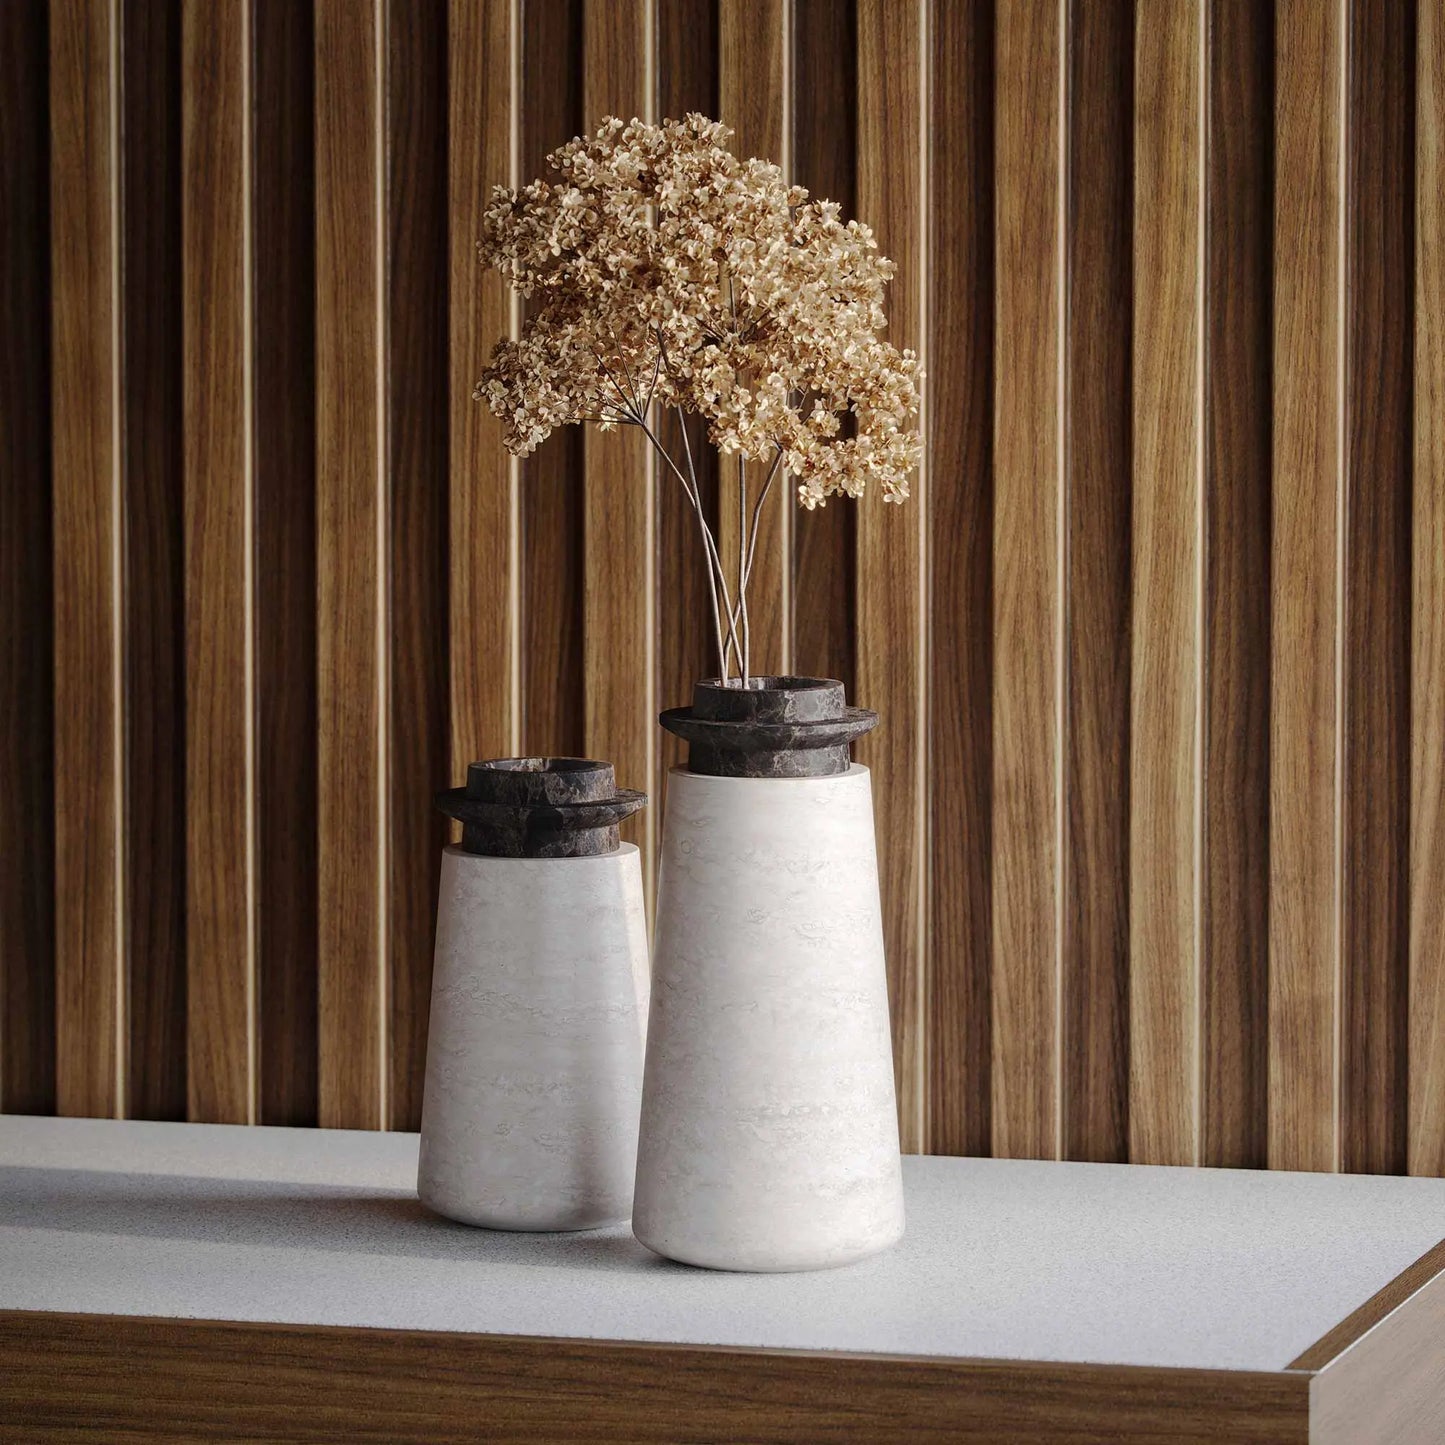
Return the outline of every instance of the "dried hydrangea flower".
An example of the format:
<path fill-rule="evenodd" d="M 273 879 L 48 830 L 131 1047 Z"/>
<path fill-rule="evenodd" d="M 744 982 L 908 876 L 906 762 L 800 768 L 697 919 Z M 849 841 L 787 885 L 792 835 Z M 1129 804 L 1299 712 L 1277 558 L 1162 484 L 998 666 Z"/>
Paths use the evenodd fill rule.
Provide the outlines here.
<path fill-rule="evenodd" d="M 778 167 L 761 160 L 739 160 L 726 148 L 731 131 L 699 114 L 657 125 L 607 118 L 595 135 L 573 139 L 547 158 L 555 180 L 537 180 L 516 192 L 498 187 L 485 216 L 479 256 L 533 302 L 519 339 L 499 341 L 476 392 L 503 422 L 505 445 L 526 456 L 560 424 L 639 425 L 689 495 L 708 552 L 721 675 L 727 677 L 731 652 L 747 680 L 746 583 L 764 500 L 780 467 L 796 480 L 800 504 L 813 509 L 835 494 L 858 498 L 873 484 L 887 501 L 902 501 L 921 452 L 917 357 L 882 340 L 884 286 L 894 271 L 865 224 L 842 220 L 837 205 L 787 185 Z M 771 465 L 738 561 L 736 606 L 699 502 L 690 453 L 683 467 L 663 449 L 649 420 L 655 406 L 698 414 L 719 452 Z"/>

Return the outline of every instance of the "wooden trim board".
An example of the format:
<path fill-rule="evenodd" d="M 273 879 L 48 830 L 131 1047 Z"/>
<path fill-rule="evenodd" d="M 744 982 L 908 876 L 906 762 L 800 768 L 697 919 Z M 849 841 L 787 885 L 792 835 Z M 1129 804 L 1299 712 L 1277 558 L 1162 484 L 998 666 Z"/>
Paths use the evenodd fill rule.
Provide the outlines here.
<path fill-rule="evenodd" d="M 1445 1247 L 1444 1240 L 1282 1370 L 1239 1371 L 710 1347 L 588 1340 L 0 1310 L 0 1442 L 70 1439 L 78 1429 L 152 1439 L 243 1438 L 349 1442 L 425 1440 L 683 1442 L 743 1439 L 751 1441 L 928 1440 L 1126 1441 L 1349 1442 L 1436 1440 L 1445 1436 Z"/>

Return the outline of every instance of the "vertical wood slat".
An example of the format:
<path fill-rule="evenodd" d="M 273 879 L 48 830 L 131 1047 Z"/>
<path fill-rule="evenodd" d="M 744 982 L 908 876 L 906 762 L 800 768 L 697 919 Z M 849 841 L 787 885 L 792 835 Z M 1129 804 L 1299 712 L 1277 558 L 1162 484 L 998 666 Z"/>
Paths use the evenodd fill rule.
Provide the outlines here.
<path fill-rule="evenodd" d="M 61 1114 L 110 1116 L 122 1113 L 124 1093 L 123 748 L 119 391 L 118 122 L 119 20 L 115 0 L 57 0 L 50 8 L 50 64 L 54 630 L 55 683 L 56 1103 Z"/>
<path fill-rule="evenodd" d="M 255 588 L 258 1118 L 264 1125 L 315 1125 L 318 1117 L 317 942 L 317 706 L 314 118 L 314 40 L 312 7 L 288 0 L 254 0 L 253 203 Z"/>
<path fill-rule="evenodd" d="M 434 793 L 449 785 L 448 692 L 449 577 L 446 540 L 449 469 L 448 422 L 455 403 L 450 393 L 448 295 L 448 17 L 444 8 L 387 0 L 388 239 L 386 392 L 389 493 L 389 755 L 387 760 L 389 885 L 387 909 L 389 1128 L 414 1130 L 420 1127 L 437 884 L 446 826 L 433 804 Z M 505 608 L 511 527 L 501 526 L 502 567 L 491 580 L 503 589 L 492 608 Z M 505 708 L 510 701 L 510 668 L 492 681 Z"/>
<path fill-rule="evenodd" d="M 612 760 L 621 787 L 648 787 L 654 774 L 656 716 L 653 618 L 655 574 L 655 479 L 646 437 L 632 427 L 605 434 L 591 427 L 584 438 L 583 507 L 585 713 L 584 736 L 588 756 Z M 586 0 L 584 7 L 584 110 L 591 127 L 610 114 L 625 119 L 650 117 L 652 9 L 650 1 L 622 8 L 601 0 Z M 650 906 L 656 810 L 650 807 L 623 825 L 621 835 L 641 848 L 644 882 Z"/>
<path fill-rule="evenodd" d="M 383 17 L 380 0 L 319 0 L 316 10 L 317 433 L 319 812 L 320 901 L 319 926 L 320 1123 L 335 1127 L 382 1127 L 387 1117 L 385 1047 L 387 845 L 384 610 L 386 525 L 382 372 L 385 345 L 382 284 L 385 237 L 381 189 L 384 63 Z"/>
<path fill-rule="evenodd" d="M 1415 179 L 1413 564 L 1412 569 L 1410 848 L 1408 879 L 1410 905 L 1408 1167 L 1412 1174 L 1445 1175 L 1445 889 L 1440 885 L 1445 876 L 1445 8 L 1425 2 L 1418 9 Z"/>
<path fill-rule="evenodd" d="M 584 615 L 583 514 L 583 428 L 574 426 L 558 430 L 521 464 L 519 490 L 521 568 L 518 583 L 521 617 L 521 750 L 533 754 L 576 755 L 584 754 L 585 670 L 583 652 Z M 550 0 L 546 5 L 526 4 L 522 6 L 521 139 L 521 181 L 543 175 L 546 155 L 575 135 L 596 126 L 602 117 L 583 114 L 583 0 Z"/>
<path fill-rule="evenodd" d="M 1001 0 L 997 14 L 995 519 L 994 552 L 992 1145 L 999 1156 L 1054 1157 L 1058 1150 L 1058 978 L 1060 617 L 1061 281 L 1061 137 L 1064 96 L 1061 4 Z"/>
<path fill-rule="evenodd" d="M 1410 606 L 1414 260 L 1414 6 L 1356 0 L 1349 6 L 1346 194 L 1347 238 L 1343 617 L 1342 864 L 1340 1167 L 1348 1172 L 1404 1172 L 1406 1157 L 1409 915 L 1408 882 L 1410 749 Z"/>
<path fill-rule="evenodd" d="M 1062 961 L 1062 1151 L 1067 1158 L 1123 1162 L 1129 1155 L 1129 816 L 1131 501 L 1133 106 L 1134 0 L 1097 4 L 1070 1 L 1067 408 L 1067 547 L 1065 766 L 1066 787 Z"/>
<path fill-rule="evenodd" d="M 1133 602 L 1129 877 L 1130 899 L 1130 1160 L 1145 1164 L 1197 1163 L 1198 774 L 1200 501 L 1200 409 L 1202 138 L 1202 6 L 1193 0 L 1139 15 L 1136 36 L 1133 439 Z"/>
<path fill-rule="evenodd" d="M 448 25 L 448 163 L 450 359 L 449 609 L 451 769 L 455 783 L 461 783 L 466 763 L 520 751 L 516 611 L 518 607 L 518 467 L 502 446 L 500 424 L 471 393 L 494 343 L 512 330 L 511 300 L 501 273 L 480 267 L 476 247 L 482 216 L 494 184 L 517 184 L 515 146 L 520 16 L 515 0 L 451 0 Z"/>
<path fill-rule="evenodd" d="M 857 0 L 792 0 L 789 73 L 791 102 L 790 180 L 808 189 L 814 200 L 831 199 L 839 204 L 845 216 L 856 216 Z M 854 619 L 857 508 L 841 499 L 809 512 L 793 507 L 790 596 L 801 600 L 790 609 L 793 672 L 842 680 L 854 701 L 868 707 L 870 701 L 857 693 Z"/>
<path fill-rule="evenodd" d="M 738 57 L 728 58 L 735 41 L 767 47 L 769 32 L 776 22 L 776 72 L 769 72 L 766 62 L 747 66 L 746 100 L 765 110 L 774 105 L 781 116 L 782 52 L 781 3 L 772 0 L 752 9 L 750 25 L 736 27 L 736 7 L 725 0 L 657 0 L 656 113 L 672 120 L 694 111 L 727 119 L 728 105 L 718 102 L 723 75 L 735 74 Z M 716 675 L 718 667 L 708 582 L 709 570 L 694 511 L 674 476 L 659 467 L 656 496 L 657 577 L 656 642 L 656 694 L 659 708 L 686 704 L 697 679 Z M 704 513 L 715 529 L 718 521 L 719 459 L 707 440 L 705 419 L 691 415 L 686 422 Z M 686 763 L 687 745 L 681 738 L 657 731 L 656 770 L 650 806 L 656 811 L 658 829 L 665 815 L 669 769 Z M 685 455 L 675 412 L 658 416 L 658 436 L 672 456 Z M 760 598 L 765 591 L 770 570 L 779 567 L 773 520 L 773 558 L 754 584 Z M 762 152 L 739 131 L 732 148 L 741 156 Z M 760 625 L 760 603 L 751 607 L 756 638 Z M 712 35 L 721 36 L 717 47 L 705 42 Z M 786 512 L 787 497 L 773 499 Z"/>
<path fill-rule="evenodd" d="M 1309 0 L 1278 0 L 1276 30 L 1275 167 L 1290 183 L 1277 191 L 1274 218 L 1272 605 L 1270 755 L 1269 1166 L 1326 1171 L 1338 1167 L 1336 1047 L 1338 958 L 1337 667 L 1341 410 L 1341 88 L 1344 51 L 1338 7 Z"/>
<path fill-rule="evenodd" d="M 994 7 L 934 5 L 932 23 L 930 282 L 926 436 L 930 464 L 929 657 L 930 870 L 928 1068 L 929 1149 L 948 1154 L 988 1154 L 991 1142 L 992 783 L 994 440 Z"/>
<path fill-rule="evenodd" d="M 923 908 L 926 753 L 921 743 L 926 715 L 922 545 L 926 534 L 928 497 L 926 463 L 913 478 L 909 501 L 889 507 L 878 494 L 863 497 L 856 521 L 856 628 L 857 688 L 884 720 L 878 731 L 860 741 L 855 757 L 872 770 L 901 1144 L 906 1153 L 925 1148 L 926 1098 L 924 1087 L 925 916 Z M 858 0 L 858 209 L 875 231 L 879 247 L 898 267 L 888 292 L 889 340 L 896 347 L 921 351 L 925 318 L 923 150 L 922 110 L 928 85 L 923 52 L 926 20 L 920 0 Z"/>
<path fill-rule="evenodd" d="M 740 158 L 759 157 L 775 162 L 789 175 L 787 69 L 789 4 L 783 0 L 719 0 L 719 98 L 713 113 L 736 131 L 731 147 Z M 785 476 L 777 479 L 762 518 L 753 573 L 748 593 L 750 626 L 750 671 L 759 675 L 786 673 L 791 664 L 791 580 L 786 562 L 791 553 L 796 506 L 793 487 Z M 738 552 L 738 464 L 731 458 L 718 462 L 718 545 L 726 567 Z M 744 464 L 750 510 L 767 470 L 761 464 Z"/>
<path fill-rule="evenodd" d="M 123 400 L 123 509 L 125 514 L 126 876 L 126 953 L 129 960 L 127 1117 L 147 1119 L 187 1118 L 186 865 L 185 513 L 182 326 L 183 229 L 181 195 L 180 10 L 162 0 L 131 0 L 121 11 L 122 198 L 121 221 Z"/>
<path fill-rule="evenodd" d="M 0 143 L 0 370 L 0 570 L 0 775 L 8 779 L 0 797 L 0 968 L 0 1111 L 47 1114 L 55 1109 L 55 906 L 51 817 L 54 811 L 52 578 L 49 290 L 49 120 L 46 4 L 41 0 L 0 5 L 0 111 L 6 117 Z"/>
<path fill-rule="evenodd" d="M 252 1123 L 255 1114 L 254 939 L 254 779 L 251 537 L 254 500 L 251 443 L 249 232 L 250 7 L 246 0 L 187 0 L 182 13 L 186 599 L 187 951 L 188 1113 L 197 1122 Z"/>
<path fill-rule="evenodd" d="M 1267 1160 L 1268 1078 L 1268 1007 L 1271 396 L 1271 292 L 1273 175 L 1274 8 L 1251 0 L 1221 0 L 1209 19 L 1207 196 L 1206 379 L 1204 802 L 1201 1015 L 1201 1161 L 1215 1167 L 1263 1167 Z"/>

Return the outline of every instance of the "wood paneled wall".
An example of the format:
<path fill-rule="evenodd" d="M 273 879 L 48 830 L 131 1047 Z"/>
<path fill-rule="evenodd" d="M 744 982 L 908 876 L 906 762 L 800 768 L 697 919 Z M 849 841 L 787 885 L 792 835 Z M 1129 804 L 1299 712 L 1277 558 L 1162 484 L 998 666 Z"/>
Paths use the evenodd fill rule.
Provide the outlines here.
<path fill-rule="evenodd" d="M 0 708 L 0 1106 L 10 1110 L 414 1128 L 419 1114 L 440 823 L 429 802 L 474 757 L 522 751 L 605 755 L 655 802 L 632 831 L 651 870 L 674 742 L 654 722 L 709 667 L 702 573 L 683 500 L 632 436 L 560 435 L 519 466 L 469 392 L 492 341 L 522 315 L 472 249 L 488 186 L 536 174 L 547 150 L 605 115 L 721 114 L 751 152 L 871 222 L 896 261 L 892 335 L 925 353 L 927 458 L 909 504 L 776 514 L 762 546 L 755 615 L 766 667 L 837 676 L 885 721 L 858 749 L 875 773 L 901 1115 L 909 1149 L 1228 1165 L 1445 1173 L 1445 0 L 50 0 L 0 5 Z M 707 458 L 702 490 L 729 537 L 738 477 Z"/>

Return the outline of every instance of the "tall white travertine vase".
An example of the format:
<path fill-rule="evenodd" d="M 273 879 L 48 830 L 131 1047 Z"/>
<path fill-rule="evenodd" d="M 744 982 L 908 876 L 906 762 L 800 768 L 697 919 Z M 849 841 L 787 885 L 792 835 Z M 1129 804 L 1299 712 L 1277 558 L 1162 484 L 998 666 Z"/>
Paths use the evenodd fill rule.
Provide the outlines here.
<path fill-rule="evenodd" d="M 804 1270 L 844 1264 L 886 1248 L 902 1237 L 904 1218 L 889 1017 L 869 771 L 845 762 L 846 771 L 830 776 L 709 776 L 675 768 L 670 775 L 659 884 L 651 1002 L 633 1227 L 643 1245 L 674 1260 L 721 1269 L 756 1271 Z"/>
<path fill-rule="evenodd" d="M 624 1221 L 630 1214 L 636 1154 L 648 981 L 647 939 L 638 849 L 616 841 L 616 820 L 586 839 L 579 828 L 538 827 L 566 817 L 597 818 L 609 805 L 600 799 L 514 804 L 466 796 L 479 790 L 470 777 L 468 790 L 456 789 L 446 810 L 464 821 L 463 847 L 446 848 L 442 862 L 418 1176 L 418 1196 L 431 1210 L 465 1223 L 509 1230 L 580 1230 Z M 466 850 L 472 846 L 553 849 L 553 856 L 496 856 Z M 496 830 L 515 806 L 526 825 Z M 557 848 L 606 850 L 558 857 Z M 547 760 L 522 760 L 554 767 L 573 760 Z"/>

